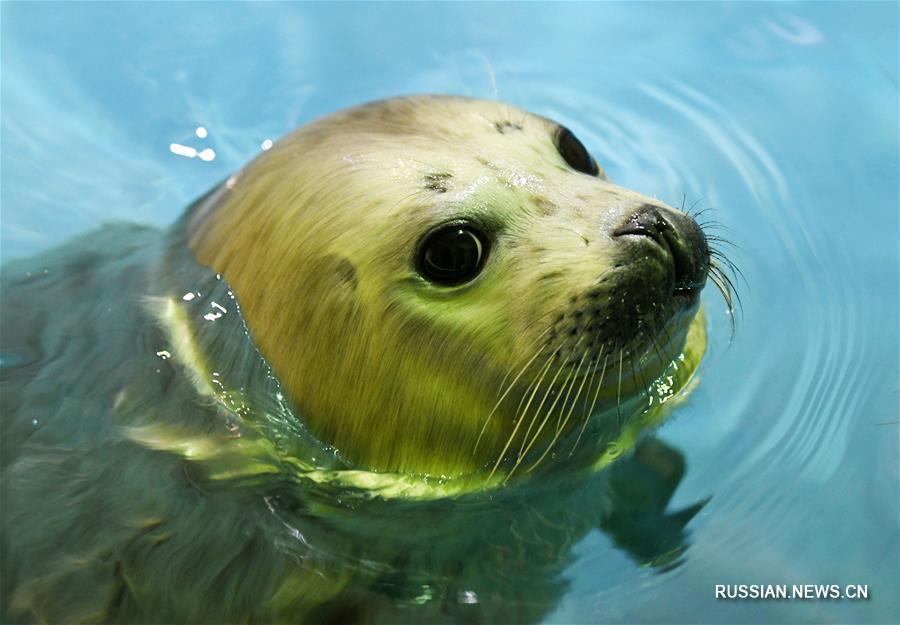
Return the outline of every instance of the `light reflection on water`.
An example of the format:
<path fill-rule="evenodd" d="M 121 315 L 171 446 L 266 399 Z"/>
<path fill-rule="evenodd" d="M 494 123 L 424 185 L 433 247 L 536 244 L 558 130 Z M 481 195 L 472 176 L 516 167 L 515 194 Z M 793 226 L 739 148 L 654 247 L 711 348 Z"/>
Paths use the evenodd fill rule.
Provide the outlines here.
<path fill-rule="evenodd" d="M 663 574 L 638 567 L 597 531 L 583 539 L 567 572 L 574 584 L 548 622 L 621 621 L 764 622 L 768 621 L 889 622 L 898 614 L 898 132 L 897 5 L 833 5 L 592 5 L 338 6 L 132 5 L 113 12 L 103 5 L 3 6 L 2 258 L 26 255 L 111 219 L 169 224 L 187 203 L 298 123 L 353 103 L 397 94 L 429 91 L 493 97 L 493 80 L 503 100 L 565 122 L 585 141 L 613 180 L 675 205 L 699 203 L 734 245 L 729 255 L 746 277 L 734 341 L 720 297 L 706 293 L 712 331 L 701 387 L 659 435 L 686 455 L 689 469 L 671 505 L 675 508 L 713 497 L 689 526 L 692 541 L 683 566 Z M 718 583 L 783 583 L 870 584 L 869 602 L 715 602 L 712 587 Z"/>

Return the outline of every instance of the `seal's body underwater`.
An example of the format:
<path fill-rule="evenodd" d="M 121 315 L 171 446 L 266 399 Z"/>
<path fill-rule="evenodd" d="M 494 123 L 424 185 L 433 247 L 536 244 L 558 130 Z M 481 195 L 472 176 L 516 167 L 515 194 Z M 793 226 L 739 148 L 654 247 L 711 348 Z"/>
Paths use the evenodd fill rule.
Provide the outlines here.
<path fill-rule="evenodd" d="M 427 95 L 372 103 L 324 118 L 299 129 L 192 205 L 168 232 L 118 224 L 39 257 L 4 267 L 2 290 L 3 610 L 20 618 L 51 621 L 323 621 L 371 616 L 357 595 L 391 578 L 394 592 L 408 584 L 391 577 L 428 544 L 430 573 L 446 594 L 463 575 L 458 553 L 479 541 L 446 519 L 446 502 L 514 491 L 514 485 L 591 473 L 661 417 L 660 404 L 683 389 L 703 352 L 704 334 L 698 299 L 711 263 L 705 236 L 690 216 L 610 182 L 572 132 L 549 120 L 494 102 Z M 417 524 L 395 542 L 370 535 L 384 511 L 370 508 L 393 499 L 431 501 L 426 517 L 442 532 L 431 535 Z M 522 613 L 508 618 L 531 621 L 540 614 Z M 346 511 L 363 525 L 348 529 Z"/>

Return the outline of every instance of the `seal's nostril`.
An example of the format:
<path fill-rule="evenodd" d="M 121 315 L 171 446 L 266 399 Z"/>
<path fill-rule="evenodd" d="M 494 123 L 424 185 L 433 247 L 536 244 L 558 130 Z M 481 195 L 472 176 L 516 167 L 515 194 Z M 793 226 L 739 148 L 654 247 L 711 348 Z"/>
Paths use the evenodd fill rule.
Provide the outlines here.
<path fill-rule="evenodd" d="M 611 233 L 615 237 L 626 235 L 637 235 L 650 237 L 661 245 L 666 245 L 665 234 L 671 227 L 662 216 L 657 207 L 646 203 L 640 207 L 621 225 Z"/>

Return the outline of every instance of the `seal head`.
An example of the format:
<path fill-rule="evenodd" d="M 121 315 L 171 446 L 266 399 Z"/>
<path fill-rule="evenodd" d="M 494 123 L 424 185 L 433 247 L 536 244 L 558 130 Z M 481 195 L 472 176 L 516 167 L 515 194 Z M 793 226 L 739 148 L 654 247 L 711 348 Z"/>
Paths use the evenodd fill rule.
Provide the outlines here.
<path fill-rule="evenodd" d="M 611 183 L 578 139 L 558 123 L 500 103 L 443 96 L 419 96 L 371 103 L 323 118 L 293 132 L 230 179 L 214 199 L 195 210 L 188 222 L 189 244 L 198 261 L 220 273 L 236 294 L 252 338 L 313 433 L 353 464 L 373 470 L 442 476 L 523 472 L 580 445 L 608 443 L 635 411 L 625 409 L 628 400 L 640 396 L 683 351 L 711 258 L 704 234 L 691 217 L 656 200 Z"/>

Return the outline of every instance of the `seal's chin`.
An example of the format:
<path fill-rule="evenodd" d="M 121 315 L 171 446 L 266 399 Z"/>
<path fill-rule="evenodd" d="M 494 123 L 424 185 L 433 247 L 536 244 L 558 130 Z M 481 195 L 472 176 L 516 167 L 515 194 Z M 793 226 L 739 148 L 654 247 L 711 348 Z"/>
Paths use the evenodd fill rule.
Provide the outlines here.
<path fill-rule="evenodd" d="M 633 339 L 606 353 L 602 350 L 597 354 L 585 354 L 564 364 L 570 375 L 560 376 L 567 380 L 587 378 L 598 380 L 598 397 L 602 400 L 617 401 L 648 390 L 671 366 L 681 358 L 688 332 L 700 316 L 699 291 L 694 295 L 679 295 L 669 306 L 673 313 L 666 322 L 656 327 L 655 331 L 641 331 Z M 591 360 L 591 365 L 585 366 L 586 360 Z"/>
<path fill-rule="evenodd" d="M 699 310 L 699 289 L 694 296 L 678 295 L 672 305 L 677 311 L 654 335 L 645 334 L 640 342 L 636 342 L 623 356 L 627 370 L 623 373 L 624 377 L 623 384 L 634 390 L 644 388 L 664 374 L 668 367 L 680 357 L 688 331 Z"/>

